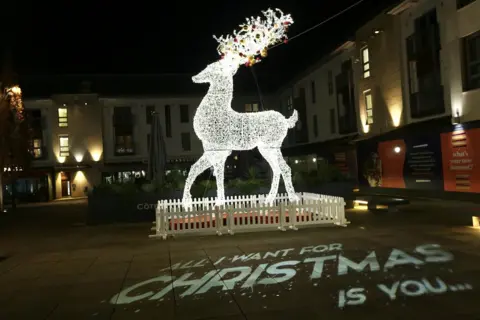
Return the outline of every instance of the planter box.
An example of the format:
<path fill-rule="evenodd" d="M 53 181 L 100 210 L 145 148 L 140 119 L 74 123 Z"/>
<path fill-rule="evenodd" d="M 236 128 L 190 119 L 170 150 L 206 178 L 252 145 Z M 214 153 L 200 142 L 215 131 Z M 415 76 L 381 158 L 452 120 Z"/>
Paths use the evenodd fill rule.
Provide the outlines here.
<path fill-rule="evenodd" d="M 140 222 L 153 221 L 155 214 L 155 205 L 160 197 L 153 193 L 138 193 L 133 195 L 119 195 L 121 194 L 99 195 L 91 194 L 88 198 L 88 205 L 87 224 L 91 225 L 100 224 L 120 222 L 128 223 L 135 222 Z"/>

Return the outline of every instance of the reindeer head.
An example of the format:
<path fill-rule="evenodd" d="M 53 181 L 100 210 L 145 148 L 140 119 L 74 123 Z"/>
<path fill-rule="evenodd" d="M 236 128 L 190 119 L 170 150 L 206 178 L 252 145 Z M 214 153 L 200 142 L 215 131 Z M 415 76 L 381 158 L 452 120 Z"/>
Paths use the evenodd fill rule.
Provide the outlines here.
<path fill-rule="evenodd" d="M 238 69 L 238 64 L 236 60 L 232 57 L 223 59 L 210 64 L 202 71 L 196 75 L 191 78 L 194 83 L 208 83 L 217 82 L 223 80 L 226 78 L 232 78 L 235 74 Z"/>
<path fill-rule="evenodd" d="M 290 15 L 284 15 L 280 9 L 261 11 L 265 18 L 263 20 L 259 17 L 246 18 L 246 24 L 240 25 L 241 29 L 234 31 L 233 35 L 214 37 L 219 44 L 217 50 L 223 59 L 228 58 L 231 63 L 232 59 L 238 66 L 242 64 L 250 66 L 261 60 L 261 57 L 265 57 L 268 48 L 282 41 L 287 41 L 286 31 L 293 21 Z"/>

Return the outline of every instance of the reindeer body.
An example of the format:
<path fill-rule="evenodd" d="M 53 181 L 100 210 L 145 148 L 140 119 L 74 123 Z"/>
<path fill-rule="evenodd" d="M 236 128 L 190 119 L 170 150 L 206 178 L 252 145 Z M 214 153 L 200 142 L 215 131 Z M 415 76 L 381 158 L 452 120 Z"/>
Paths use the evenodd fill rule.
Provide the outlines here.
<path fill-rule="evenodd" d="M 280 175 L 284 180 L 285 187 L 291 201 L 298 201 L 291 180 L 291 170 L 283 158 L 280 148 L 289 128 L 293 128 L 298 118 L 297 110 L 287 119 L 277 111 L 269 111 L 250 113 L 241 113 L 234 111 L 231 107 L 233 92 L 233 78 L 240 64 L 250 65 L 261 58 L 253 56 L 263 52 L 263 57 L 267 47 L 284 38 L 287 28 L 293 21 L 289 15 L 285 15 L 279 10 L 274 11 L 270 9 L 262 13 L 267 19 L 263 21 L 259 18 L 247 19 L 247 24 L 242 25 L 241 31 L 235 32 L 233 36 L 215 38 L 220 44 L 217 51 L 222 55 L 222 59 L 209 65 L 191 79 L 196 83 L 210 83 L 209 89 L 196 111 L 193 122 L 195 132 L 203 144 L 204 154 L 192 165 L 185 183 L 183 198 L 183 204 L 186 209 L 191 208 L 192 201 L 190 191 L 192 185 L 197 176 L 210 167 L 213 167 L 217 182 L 217 205 L 222 205 L 224 201 L 224 168 L 226 160 L 233 150 L 249 150 L 256 147 L 269 164 L 273 172 L 271 189 L 265 201 L 269 204 L 274 202 L 278 190 Z"/>
<path fill-rule="evenodd" d="M 216 114 L 214 121 L 208 122 L 204 121 L 206 113 L 202 108 L 209 108 L 201 104 L 194 117 L 194 128 L 197 135 L 202 142 L 205 151 L 226 150 L 234 150 L 238 151 L 254 149 L 256 147 L 269 147 L 280 148 L 288 129 L 294 127 L 296 119 L 286 119 L 281 113 L 274 111 L 266 111 L 254 113 L 240 113 L 235 111 L 230 108 L 227 110 L 219 110 Z M 225 141 L 219 141 L 218 137 L 227 136 L 235 138 Z M 277 124 L 274 126 L 257 126 L 259 122 L 264 123 Z"/>
<path fill-rule="evenodd" d="M 289 197 L 293 200 L 297 199 L 292 185 L 290 169 L 283 158 L 280 148 L 289 128 L 293 128 L 298 118 L 296 110 L 288 120 L 281 113 L 274 111 L 268 111 L 249 113 L 242 113 L 234 111 L 231 107 L 231 103 L 233 95 L 233 75 L 224 71 L 225 65 L 220 61 L 212 64 L 199 74 L 193 77 L 194 82 L 209 82 L 211 86 L 196 111 L 193 122 L 195 132 L 203 144 L 204 154 L 192 167 L 186 180 L 183 199 L 184 206 L 188 208 L 191 201 L 190 188 L 197 176 L 209 167 L 213 166 L 217 182 L 217 204 L 221 205 L 224 200 L 224 163 L 233 150 L 239 151 L 257 148 L 270 165 L 273 171 L 272 187 L 266 201 L 272 203 L 278 190 L 280 175 L 283 176 Z"/>

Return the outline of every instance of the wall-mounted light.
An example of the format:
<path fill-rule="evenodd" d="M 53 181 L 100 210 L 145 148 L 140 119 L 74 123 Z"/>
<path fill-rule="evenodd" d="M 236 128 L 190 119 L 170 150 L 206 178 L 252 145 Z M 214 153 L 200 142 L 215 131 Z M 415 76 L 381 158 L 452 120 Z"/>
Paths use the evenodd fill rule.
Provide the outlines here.
<path fill-rule="evenodd" d="M 397 147 L 394 147 L 394 152 L 398 154 L 399 153 L 401 152 L 401 148 L 399 146 L 395 146 Z"/>
<path fill-rule="evenodd" d="M 459 110 L 457 109 L 454 117 L 452 118 L 453 124 L 459 124 L 461 123 L 461 119 Z"/>
<path fill-rule="evenodd" d="M 83 158 L 84 158 L 84 154 L 80 153 L 76 153 L 74 156 L 77 162 L 82 162 Z"/>
<path fill-rule="evenodd" d="M 297 160 L 295 160 L 295 164 L 298 164 L 300 162 Z"/>
<path fill-rule="evenodd" d="M 317 158 L 315 157 L 312 159 L 314 163 L 317 162 Z"/>

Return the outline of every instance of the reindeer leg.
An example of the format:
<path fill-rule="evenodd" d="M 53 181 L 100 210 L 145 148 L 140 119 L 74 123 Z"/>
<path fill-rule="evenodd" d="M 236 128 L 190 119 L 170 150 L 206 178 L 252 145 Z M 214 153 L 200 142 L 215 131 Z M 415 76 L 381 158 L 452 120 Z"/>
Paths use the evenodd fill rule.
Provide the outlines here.
<path fill-rule="evenodd" d="M 224 205 L 225 201 L 224 178 L 224 172 L 225 164 L 226 160 L 231 153 L 231 151 L 211 151 L 208 156 L 211 164 L 213 165 L 216 178 L 217 188 L 217 193 L 216 206 Z"/>
<path fill-rule="evenodd" d="M 187 179 L 185 183 L 183 196 L 182 203 L 185 209 L 188 210 L 192 208 L 192 199 L 190 191 L 192 185 L 195 180 L 200 174 L 211 166 L 208 158 L 205 153 L 191 166 Z"/>
<path fill-rule="evenodd" d="M 291 173 L 291 169 L 288 165 L 284 159 L 280 149 L 275 149 L 275 158 L 276 158 L 279 165 L 284 182 L 285 187 L 290 201 L 295 201 L 295 202 L 300 200 L 298 196 L 296 195 L 292 182 Z"/>
<path fill-rule="evenodd" d="M 271 168 L 273 173 L 271 187 L 270 191 L 265 200 L 265 203 L 273 205 L 276 196 L 278 192 L 281 171 L 279 165 L 275 152 L 276 149 L 267 148 L 259 147 L 258 149 L 261 154 L 269 164 Z"/>

